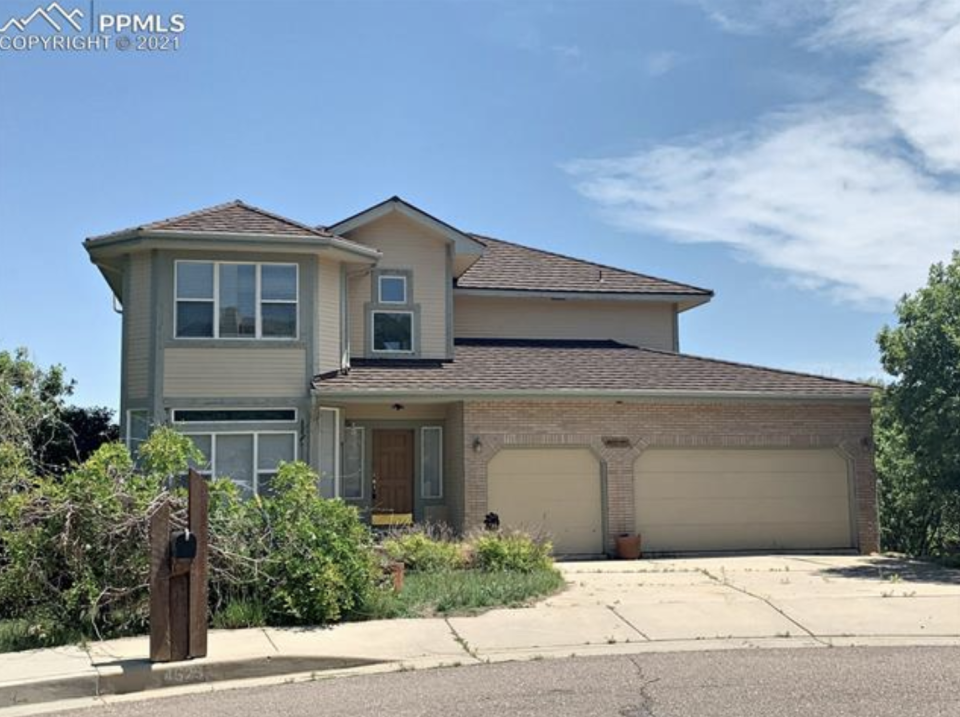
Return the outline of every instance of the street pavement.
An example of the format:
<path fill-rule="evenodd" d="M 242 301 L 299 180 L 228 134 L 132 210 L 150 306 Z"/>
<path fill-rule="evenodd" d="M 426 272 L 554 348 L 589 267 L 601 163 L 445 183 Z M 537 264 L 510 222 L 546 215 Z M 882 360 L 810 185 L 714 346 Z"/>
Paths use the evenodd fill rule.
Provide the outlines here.
<path fill-rule="evenodd" d="M 59 713 L 73 717 L 183 717 L 187 715 L 235 717 L 272 715 L 342 717 L 385 714 L 395 717 L 793 717 L 809 715 L 836 717 L 954 717 L 960 714 L 960 648 L 837 648 L 826 650 L 749 650 L 643 654 L 606 657 L 583 657 L 418 670 L 194 694 L 153 701 L 117 703 L 88 710 Z"/>

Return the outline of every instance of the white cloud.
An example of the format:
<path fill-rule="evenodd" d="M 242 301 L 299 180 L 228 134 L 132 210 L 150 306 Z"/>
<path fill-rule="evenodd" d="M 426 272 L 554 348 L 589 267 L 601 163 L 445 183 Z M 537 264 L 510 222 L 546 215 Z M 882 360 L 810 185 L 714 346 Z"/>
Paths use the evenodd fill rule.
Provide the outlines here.
<path fill-rule="evenodd" d="M 692 138 L 650 148 L 627 157 L 572 162 L 565 167 L 576 177 L 579 191 L 599 204 L 610 221 L 627 229 L 661 234 L 678 241 L 726 243 L 745 258 L 782 271 L 798 286 L 831 293 L 867 306 L 888 306 L 892 300 L 923 283 L 929 263 L 946 258 L 960 243 L 960 66 L 960 0 L 930 3 L 919 0 L 863 0 L 839 4 L 825 3 L 822 22 L 804 43 L 814 51 L 841 50 L 869 54 L 861 85 L 870 99 L 839 97 L 828 103 L 812 103 L 763 117 L 741 133 L 709 138 Z"/>
<path fill-rule="evenodd" d="M 862 87 L 881 98 L 886 113 L 904 136 L 923 156 L 933 171 L 960 172 L 960 0 L 846 0 L 823 28 L 809 39 L 808 45 L 813 48 L 853 49 L 877 53 L 862 82 Z"/>
<path fill-rule="evenodd" d="M 645 72 L 652 77 L 658 77 L 666 74 L 679 65 L 684 59 L 680 54 L 672 51 L 659 51 L 647 55 L 644 59 L 643 64 Z"/>

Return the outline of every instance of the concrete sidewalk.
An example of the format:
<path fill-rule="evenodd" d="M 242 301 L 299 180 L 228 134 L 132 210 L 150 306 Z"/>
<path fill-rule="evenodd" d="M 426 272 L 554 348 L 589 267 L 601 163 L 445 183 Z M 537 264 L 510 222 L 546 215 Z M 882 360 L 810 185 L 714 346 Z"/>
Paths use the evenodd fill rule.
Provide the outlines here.
<path fill-rule="evenodd" d="M 381 621 L 347 624 L 325 629 L 257 629 L 210 632 L 208 658 L 170 665 L 151 665 L 146 659 L 147 637 L 116 640 L 88 645 L 0 655 L 0 716 L 108 702 L 156 689 L 163 694 L 269 682 L 301 680 L 349 673 L 445 666 L 478 662 L 656 651 L 891 645 L 960 645 L 960 572 L 885 557 L 798 556 L 726 557 L 624 562 L 561 563 L 569 589 L 530 608 L 493 610 L 478 616 Z"/>

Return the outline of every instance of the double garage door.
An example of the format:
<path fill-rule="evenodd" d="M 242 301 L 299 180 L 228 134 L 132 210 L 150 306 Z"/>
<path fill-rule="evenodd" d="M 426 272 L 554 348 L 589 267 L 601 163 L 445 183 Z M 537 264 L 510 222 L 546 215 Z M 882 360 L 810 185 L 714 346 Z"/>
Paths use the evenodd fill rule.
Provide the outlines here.
<path fill-rule="evenodd" d="M 729 450 L 688 449 L 682 450 L 649 449 L 635 463 L 634 492 L 637 529 L 643 537 L 644 550 L 655 552 L 809 549 L 836 549 L 852 547 L 847 462 L 834 450 L 777 450 L 771 449 Z"/>
<path fill-rule="evenodd" d="M 645 552 L 811 549 L 836 549 L 853 547 L 847 462 L 834 450 L 726 449 L 648 449 L 637 460 L 634 471 L 635 529 L 642 534 Z M 603 493 L 600 464 L 591 450 L 570 448 L 506 449 L 497 454 L 488 464 L 488 510 L 498 513 L 502 524 L 550 534 L 557 554 L 572 555 L 597 554 L 604 552 Z"/>

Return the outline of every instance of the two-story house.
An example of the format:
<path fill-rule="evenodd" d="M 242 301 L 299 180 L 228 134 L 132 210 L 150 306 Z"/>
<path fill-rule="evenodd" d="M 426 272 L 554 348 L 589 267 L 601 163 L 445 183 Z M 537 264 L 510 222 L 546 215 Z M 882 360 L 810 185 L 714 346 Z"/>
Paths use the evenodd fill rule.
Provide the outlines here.
<path fill-rule="evenodd" d="M 474 528 L 492 511 L 506 524 L 549 531 L 560 554 L 608 553 L 618 534 L 640 532 L 648 552 L 804 549 L 877 549 L 877 513 L 871 439 L 870 388 L 857 383 L 680 354 L 678 315 L 712 300 L 711 291 L 462 231 L 395 197 L 330 226 L 314 227 L 236 202 L 86 240 L 85 247 L 122 306 L 121 426 L 132 447 L 162 422 L 190 435 L 206 457 L 205 472 L 233 478 L 249 493 L 266 492 L 280 460 L 307 460 L 321 476 L 320 490 L 356 505 L 375 523 L 407 520 L 444 522 L 460 530 Z"/>

